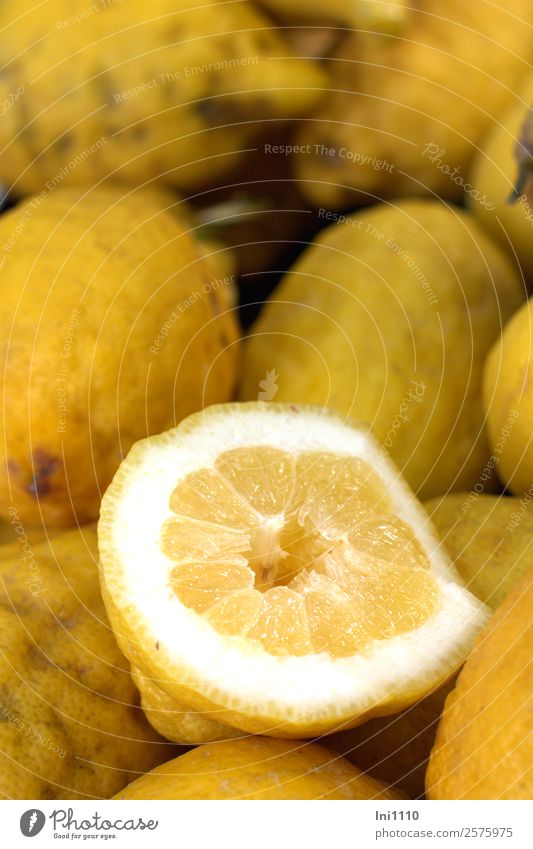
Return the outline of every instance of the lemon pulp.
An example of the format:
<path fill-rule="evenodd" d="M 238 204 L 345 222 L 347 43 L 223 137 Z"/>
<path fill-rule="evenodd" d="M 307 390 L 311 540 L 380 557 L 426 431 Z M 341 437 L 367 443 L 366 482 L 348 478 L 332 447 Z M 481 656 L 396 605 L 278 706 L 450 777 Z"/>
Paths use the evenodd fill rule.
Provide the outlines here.
<path fill-rule="evenodd" d="M 176 562 L 169 575 L 171 588 L 183 604 L 205 619 L 222 635 L 246 637 L 273 655 L 305 655 L 326 651 L 333 657 L 354 655 L 376 640 L 388 639 L 421 626 L 432 614 L 438 602 L 438 588 L 426 554 L 410 526 L 396 514 L 383 482 L 370 464 L 361 459 L 328 452 L 304 451 L 295 455 L 276 448 L 260 445 L 228 450 L 218 456 L 213 468 L 201 468 L 178 482 L 169 499 L 173 517 L 162 523 L 160 543 L 164 554 Z"/>

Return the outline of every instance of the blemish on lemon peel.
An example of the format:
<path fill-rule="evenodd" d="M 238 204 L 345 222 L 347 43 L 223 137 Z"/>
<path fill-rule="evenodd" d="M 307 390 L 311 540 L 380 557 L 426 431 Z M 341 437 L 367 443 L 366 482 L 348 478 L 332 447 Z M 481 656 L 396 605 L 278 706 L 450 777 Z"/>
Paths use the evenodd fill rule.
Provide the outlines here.
<path fill-rule="evenodd" d="M 48 455 L 47 452 L 41 449 L 36 449 L 33 453 L 33 459 L 32 463 L 33 473 L 33 479 L 26 487 L 27 492 L 37 500 L 50 494 L 53 487 L 52 479 L 59 468 L 61 464 L 58 458 Z"/>

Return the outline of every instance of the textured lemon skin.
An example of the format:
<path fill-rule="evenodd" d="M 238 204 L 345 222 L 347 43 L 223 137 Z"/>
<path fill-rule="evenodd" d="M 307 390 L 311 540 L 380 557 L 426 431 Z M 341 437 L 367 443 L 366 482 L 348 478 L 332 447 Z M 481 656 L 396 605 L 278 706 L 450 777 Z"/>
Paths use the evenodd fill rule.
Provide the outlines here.
<path fill-rule="evenodd" d="M 29 554 L 17 543 L 0 547 L 0 797 L 18 799 L 109 798 L 130 781 L 174 754 L 176 749 L 159 737 L 145 721 L 127 663 L 115 643 L 99 592 L 96 533 L 94 526 L 59 534 L 49 543 L 33 544 Z"/>
<path fill-rule="evenodd" d="M 127 787 L 114 798 L 121 799 L 196 799 L 200 800 L 233 799 L 261 800 L 378 799 L 382 800 L 404 798 L 364 774 L 338 755 L 319 745 L 293 741 L 289 743 L 283 740 L 252 737 L 237 741 L 227 741 L 201 746 L 157 768 Z"/>
<path fill-rule="evenodd" d="M 456 675 L 451 680 L 423 699 L 401 712 L 391 716 L 375 718 L 353 729 L 332 735 L 324 740 L 327 746 L 342 754 L 345 758 L 387 785 L 404 790 L 413 798 L 423 797 L 425 790 L 425 774 L 446 697 L 454 686 Z"/>
<path fill-rule="evenodd" d="M 480 494 L 459 493 L 426 502 L 425 506 L 455 566 L 469 590 L 486 604 L 495 610 L 507 595 L 511 588 L 521 576 L 533 564 L 533 510 L 526 508 L 518 497 L 503 497 Z"/>
<path fill-rule="evenodd" d="M 163 736 L 170 740 L 187 741 L 187 745 L 199 745 L 244 736 L 244 732 L 206 717 L 200 712 L 191 710 L 190 706 L 171 697 L 162 689 L 158 682 L 143 674 L 139 669 L 132 667 L 132 677 L 141 695 L 141 705 L 144 712 L 151 725 Z"/>
<path fill-rule="evenodd" d="M 459 677 L 456 687 L 447 699 L 430 760 L 426 780 L 427 794 L 430 799 L 531 799 L 533 794 L 531 727 L 531 694 L 533 687 L 531 660 L 531 607 L 533 603 L 533 570 L 530 569 L 513 588 L 480 636 Z"/>
<path fill-rule="evenodd" d="M 106 177 L 139 184 L 157 179 L 185 189 L 215 181 L 237 164 L 263 121 L 297 117 L 313 108 L 326 82 L 322 69 L 300 57 L 292 58 L 283 36 L 252 3 L 231 4 L 198 0 L 155 0 L 148 5 L 140 0 L 89 5 L 83 0 L 49 0 L 40 6 L 29 0 L 1 3 L 0 25 L 4 34 L 0 102 L 8 104 L 0 130 L 0 179 L 17 195 L 39 192 L 50 183 L 90 185 Z"/>
<path fill-rule="evenodd" d="M 353 32 L 334 53 L 332 91 L 309 122 L 305 122 L 297 136 L 297 142 L 311 144 L 310 155 L 295 157 L 295 172 L 312 203 L 333 209 L 376 198 L 432 193 L 451 199 L 459 199 L 467 182 L 470 163 L 493 120 L 511 103 L 529 66 L 533 40 L 531 3 L 527 0 L 498 0 L 489 6 L 482 0 L 450 0 L 444 7 L 440 0 L 423 0 L 411 9 L 402 35 L 378 38 Z"/>
<path fill-rule="evenodd" d="M 325 405 L 369 424 L 417 494 L 425 499 L 451 490 L 471 489 L 482 473 L 490 454 L 483 428 L 481 405 L 481 382 L 484 359 L 505 321 L 522 303 L 521 282 L 506 255 L 490 241 L 469 214 L 429 201 L 409 200 L 396 204 L 394 208 L 380 206 L 351 216 L 348 222 L 326 228 L 281 281 L 255 323 L 245 344 L 240 395 L 243 400 L 257 399 L 261 381 L 274 369 L 277 376 L 275 401 Z M 457 344 L 461 344 L 462 356 L 457 356 Z"/>
<path fill-rule="evenodd" d="M 1 369 L 4 406 L 0 455 L 0 511 L 5 516 L 12 505 L 25 523 L 66 526 L 96 518 L 102 493 L 131 443 L 147 433 L 159 431 L 206 404 L 231 397 L 235 381 L 238 329 L 230 304 L 233 281 L 222 261 L 223 278 L 215 275 L 216 252 L 204 260 L 205 246 L 198 247 L 183 215 L 168 211 L 154 193 L 125 194 L 118 188 L 98 188 L 86 194 L 77 189 L 62 189 L 14 208 L 0 219 L 0 244 L 10 243 L 1 271 L 4 284 L 0 305 Z"/>
<path fill-rule="evenodd" d="M 516 184 L 518 168 L 515 151 L 529 107 L 533 100 L 533 75 L 530 75 L 511 106 L 501 115 L 485 139 L 472 165 L 470 183 L 480 195 L 486 197 L 488 203 L 478 203 L 474 197 L 467 198 L 473 213 L 492 236 L 510 253 L 515 252 L 530 288 L 533 283 L 533 249 L 531 205 L 520 199 L 511 204 L 509 199 Z"/>
<path fill-rule="evenodd" d="M 531 424 L 533 420 L 533 301 L 529 300 L 510 320 L 488 355 L 484 371 L 483 386 L 484 407 L 487 413 L 489 439 L 493 448 L 497 446 L 499 450 L 498 474 L 504 484 L 516 495 L 531 493 L 533 485 L 533 442 L 531 436 Z M 509 435 L 508 421 L 512 426 Z"/>

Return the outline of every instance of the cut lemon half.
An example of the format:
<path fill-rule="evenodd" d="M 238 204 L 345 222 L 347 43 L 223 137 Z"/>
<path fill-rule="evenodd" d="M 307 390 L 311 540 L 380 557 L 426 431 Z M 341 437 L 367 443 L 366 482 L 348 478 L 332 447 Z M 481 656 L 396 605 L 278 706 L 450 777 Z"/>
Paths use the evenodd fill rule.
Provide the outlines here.
<path fill-rule="evenodd" d="M 198 743 L 248 732 L 292 737 L 313 736 L 352 726 L 372 716 L 394 712 L 416 701 L 452 674 L 464 660 L 487 617 L 487 608 L 466 590 L 436 538 L 427 515 L 367 429 L 321 409 L 263 403 L 216 405 L 186 419 L 175 429 L 134 445 L 103 499 L 99 532 L 103 594 L 117 639 L 131 664 L 151 724 L 174 741 Z"/>

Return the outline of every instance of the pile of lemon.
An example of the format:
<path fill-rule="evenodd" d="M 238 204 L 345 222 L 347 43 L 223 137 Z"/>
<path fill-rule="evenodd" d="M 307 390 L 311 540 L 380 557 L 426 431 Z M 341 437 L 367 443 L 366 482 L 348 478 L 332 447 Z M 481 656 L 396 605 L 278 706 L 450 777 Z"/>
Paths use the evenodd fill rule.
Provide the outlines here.
<path fill-rule="evenodd" d="M 0 179 L 5 190 L 0 223 L 0 594 L 0 796 L 4 798 L 239 799 L 531 799 L 531 606 L 533 602 L 533 371 L 533 139 L 531 131 L 533 20 L 530 0 L 452 2 L 384 0 L 195 2 L 98 3 L 5 0 L 0 9 L 2 40 Z"/>

